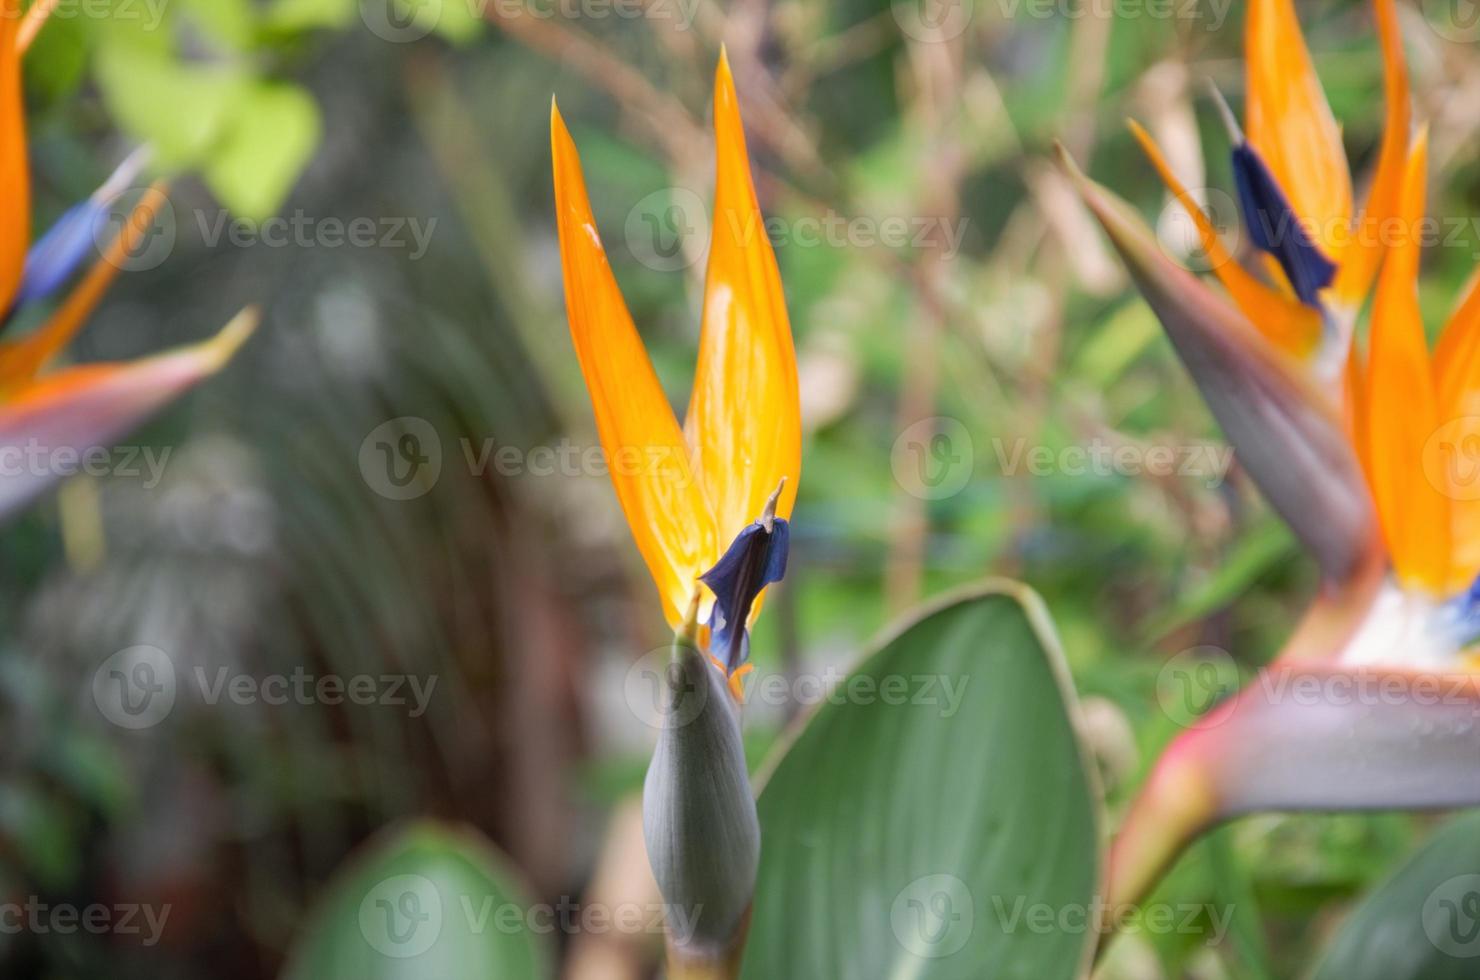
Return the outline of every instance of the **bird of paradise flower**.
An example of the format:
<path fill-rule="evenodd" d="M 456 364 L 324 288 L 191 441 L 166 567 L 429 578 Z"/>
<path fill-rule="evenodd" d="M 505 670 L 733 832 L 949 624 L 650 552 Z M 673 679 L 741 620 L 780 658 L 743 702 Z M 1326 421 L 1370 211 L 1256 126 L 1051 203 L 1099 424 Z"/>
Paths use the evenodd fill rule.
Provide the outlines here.
<path fill-rule="evenodd" d="M 93 265 L 32 331 L 21 336 L 0 338 L 0 459 L 8 468 L 0 487 L 0 519 L 19 510 L 61 477 L 64 468 L 18 461 L 64 452 L 82 455 L 119 438 L 173 398 L 220 368 L 254 329 L 256 312 L 245 310 L 209 341 L 127 363 L 82 365 L 53 371 L 46 368 L 80 329 L 117 274 L 144 243 L 166 195 L 158 183 L 144 193 Z M 98 193 L 65 213 L 55 226 L 33 244 L 30 237 L 30 182 L 22 82 L 22 57 L 56 3 L 40 0 L 23 14 L 19 0 L 0 0 L 0 186 L 5 186 L 10 204 L 0 226 L 0 322 L 9 332 L 52 301 L 93 250 L 115 190 L 133 176 L 139 157 L 130 158 Z"/>
<path fill-rule="evenodd" d="M 1246 27 L 1247 91 L 1244 128 L 1227 113 L 1240 208 L 1258 261 L 1249 269 L 1238 262 L 1144 131 L 1132 128 L 1172 193 L 1190 212 L 1226 297 L 1167 258 L 1132 209 L 1063 158 L 1251 476 L 1322 569 L 1321 591 L 1277 658 L 1250 684 L 1180 735 L 1162 755 L 1116 838 L 1106 887 L 1112 906 L 1138 900 L 1191 837 L 1218 820 L 1258 810 L 1452 807 L 1480 803 L 1480 692 L 1473 649 L 1480 637 L 1480 503 L 1445 453 L 1480 435 L 1480 277 L 1471 282 L 1431 356 L 1416 295 L 1428 154 L 1426 129 L 1412 133 L 1410 100 L 1395 0 L 1373 0 L 1387 99 L 1385 130 L 1366 206 L 1356 214 L 1341 133 L 1325 99 L 1290 0 L 1250 0 Z M 1357 327 L 1370 291 L 1372 295 L 1365 351 Z"/>

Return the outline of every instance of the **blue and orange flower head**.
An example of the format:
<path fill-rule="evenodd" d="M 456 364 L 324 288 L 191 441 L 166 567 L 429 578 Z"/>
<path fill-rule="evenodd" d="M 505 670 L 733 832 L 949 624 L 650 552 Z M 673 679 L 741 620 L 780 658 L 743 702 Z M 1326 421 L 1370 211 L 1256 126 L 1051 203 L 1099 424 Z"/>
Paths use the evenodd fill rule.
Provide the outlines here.
<path fill-rule="evenodd" d="M 36 443 L 50 450 L 84 452 L 117 439 L 175 396 L 220 368 L 255 326 L 255 312 L 245 312 L 208 342 L 124 364 L 93 364 L 48 372 L 48 366 L 81 328 L 117 274 L 140 245 L 166 198 L 161 184 L 147 190 L 92 266 L 79 277 L 75 275 L 101 236 L 97 234 L 114 194 L 132 180 L 142 156 L 134 155 L 88 200 L 72 208 L 38 241 L 31 243 L 30 188 L 22 81 L 22 55 L 55 4 L 50 0 L 39 0 L 22 16 L 19 0 L 0 0 L 0 185 L 7 189 L 7 209 L 0 221 L 0 377 L 0 452 Z M 17 510 L 53 483 L 57 476 L 42 472 L 24 472 L 7 476 L 0 486 L 0 518 Z M 40 325 L 17 337 L 18 324 L 40 311 Z M 75 277 L 76 283 L 61 299 L 53 301 Z"/>
<path fill-rule="evenodd" d="M 1431 354 L 1425 336 L 1417 289 L 1428 161 L 1427 131 L 1410 132 L 1410 106 L 1394 0 L 1374 0 L 1388 103 L 1384 136 L 1366 205 L 1355 219 L 1341 134 L 1325 103 L 1289 0 L 1250 0 L 1247 32 L 1248 90 L 1244 132 L 1230 122 L 1240 201 L 1261 268 L 1246 269 L 1235 261 L 1143 131 L 1135 133 L 1174 194 L 1193 215 L 1226 297 L 1168 259 L 1130 206 L 1067 164 L 1083 196 L 1120 253 L 1253 481 L 1322 570 L 1321 591 L 1279 655 L 1260 678 L 1177 738 L 1159 760 L 1116 840 L 1106 889 L 1113 904 L 1136 901 L 1187 840 L 1214 821 L 1257 810 L 1461 807 L 1480 803 L 1480 606 L 1480 513 L 1469 469 L 1454 458 L 1480 439 L 1480 276 L 1473 280 Z M 1354 339 L 1358 313 L 1374 283 L 1366 350 Z M 1282 697 L 1293 683 L 1315 686 L 1319 699 Z M 1425 697 L 1439 674 L 1449 697 Z M 1376 686 L 1385 692 L 1376 700 L 1350 694 Z"/>
<path fill-rule="evenodd" d="M 761 605 L 763 589 L 784 575 L 791 513 L 800 471 L 800 411 L 795 355 L 777 265 L 756 200 L 733 78 L 722 53 L 715 84 L 716 188 L 696 377 L 683 427 L 666 399 L 617 286 L 594 223 L 573 140 L 552 106 L 552 144 L 557 215 L 568 320 L 616 493 L 676 635 L 664 691 L 664 721 L 643 787 L 644 837 L 655 880 L 672 907 L 704 910 L 691 934 L 669 936 L 670 975 L 733 976 L 743 946 L 759 863 L 760 831 L 739 725 L 740 680 L 748 669 L 748 629 Z"/>
<path fill-rule="evenodd" d="M 567 316 L 615 490 L 640 552 L 655 581 L 666 618 L 675 629 L 682 628 L 693 597 L 700 594 L 710 629 L 710 652 L 733 680 L 745 668 L 746 630 L 762 603 L 761 589 L 784 573 L 788 525 L 800 474 L 800 408 L 795 353 L 777 264 L 756 198 L 733 78 L 722 54 L 715 86 L 716 188 L 696 377 L 682 428 L 663 391 L 616 283 L 595 225 L 574 144 L 557 109 L 552 107 L 552 155 Z"/>

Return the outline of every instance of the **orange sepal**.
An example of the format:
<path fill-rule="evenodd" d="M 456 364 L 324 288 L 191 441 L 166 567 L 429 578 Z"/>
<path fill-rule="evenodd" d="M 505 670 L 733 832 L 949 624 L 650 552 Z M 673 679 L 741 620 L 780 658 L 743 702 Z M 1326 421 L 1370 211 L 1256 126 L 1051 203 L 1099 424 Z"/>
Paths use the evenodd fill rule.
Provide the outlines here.
<path fill-rule="evenodd" d="M 665 396 L 615 280 L 595 226 L 576 148 L 557 110 L 552 103 L 551 134 L 557 219 L 567 315 L 574 346 L 592 400 L 598 432 L 607 457 L 609 474 L 638 547 L 658 587 L 667 621 L 677 629 L 699 577 L 718 555 L 712 518 L 691 464 L 682 431 Z"/>
<path fill-rule="evenodd" d="M 167 201 L 164 182 L 158 182 L 149 188 L 131 212 L 123 227 L 83 278 L 46 322 L 27 336 L 13 341 L 0 341 L 0 393 L 26 381 L 33 376 L 73 338 L 130 257 L 152 230 L 153 222 L 159 210 Z"/>
<path fill-rule="evenodd" d="M 1351 181 L 1341 135 L 1311 61 L 1291 0 L 1251 0 L 1246 21 L 1247 102 L 1245 127 L 1248 139 L 1289 197 L 1298 218 L 1314 224 L 1315 239 L 1329 255 L 1336 256 L 1346 240 L 1352 211 Z"/>
<path fill-rule="evenodd" d="M 1225 247 L 1216 229 L 1196 201 L 1176 177 L 1151 136 L 1132 119 L 1128 125 L 1165 184 L 1194 222 L 1198 230 L 1203 250 L 1216 275 L 1235 303 L 1272 344 L 1290 354 L 1305 359 L 1317 349 L 1322 329 L 1319 312 L 1267 286 L 1244 268 Z"/>
<path fill-rule="evenodd" d="M 1425 472 L 1424 451 L 1440 420 L 1438 403 L 1416 291 L 1420 247 L 1417 235 L 1407 235 L 1389 251 L 1380 271 L 1372 316 L 1366 401 L 1369 480 L 1395 571 L 1403 584 L 1425 588 L 1439 595 L 1449 586 L 1449 499 Z M 1423 216 L 1428 134 L 1420 131 L 1409 154 L 1398 209 L 1404 228 L 1415 228 Z"/>
<path fill-rule="evenodd" d="M 1397 212 L 1405 170 L 1411 123 L 1410 95 L 1400 29 L 1394 0 L 1375 0 L 1374 8 L 1383 61 L 1386 110 L 1383 135 L 1376 169 L 1366 203 L 1355 225 L 1350 245 L 1337 254 L 1338 270 L 1332 289 L 1338 303 L 1350 310 L 1358 309 L 1364 300 L 1384 251 L 1383 227 Z"/>
<path fill-rule="evenodd" d="M 1452 556 L 1451 585 L 1454 590 L 1468 586 L 1480 572 L 1480 269 L 1467 286 L 1463 300 L 1447 322 L 1434 354 L 1434 372 L 1438 395 L 1441 425 L 1426 450 L 1427 474 L 1446 483 L 1451 497 Z"/>
<path fill-rule="evenodd" d="M 723 544 L 727 544 L 748 524 L 756 520 L 783 477 L 786 481 L 775 512 L 781 517 L 790 517 L 799 480 L 801 457 L 799 390 L 795 351 L 778 267 L 756 198 L 735 88 L 727 58 L 722 52 L 716 75 L 713 116 L 716 136 L 716 189 L 697 368 L 684 428 Z"/>
<path fill-rule="evenodd" d="M 0 312 L 9 309 L 21 279 L 30 242 L 30 186 L 28 170 L 24 107 L 21 88 L 21 53 L 16 41 L 21 22 L 20 0 L 0 0 L 0 187 L 4 189 L 7 198 L 4 217 L 0 219 Z"/>

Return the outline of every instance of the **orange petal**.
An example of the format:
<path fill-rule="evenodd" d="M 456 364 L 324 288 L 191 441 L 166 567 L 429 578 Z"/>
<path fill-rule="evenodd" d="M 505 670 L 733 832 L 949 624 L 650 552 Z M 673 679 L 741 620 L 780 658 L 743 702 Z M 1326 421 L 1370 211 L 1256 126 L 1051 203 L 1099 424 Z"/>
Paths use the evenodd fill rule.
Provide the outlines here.
<path fill-rule="evenodd" d="M 1366 408 L 1369 478 L 1393 565 L 1401 581 L 1442 594 L 1449 585 L 1449 497 L 1425 475 L 1424 449 L 1439 423 L 1439 409 L 1418 301 L 1419 235 L 1407 234 L 1390 250 L 1380 272 L 1372 316 Z M 1404 229 L 1414 229 L 1423 216 L 1428 135 L 1422 131 L 1412 145 L 1402 187 L 1399 211 Z"/>
<path fill-rule="evenodd" d="M 160 182 L 150 187 L 130 214 L 126 223 L 101 256 L 46 323 L 25 337 L 14 341 L 0 341 L 0 393 L 30 379 L 71 340 L 129 259 L 152 232 L 155 216 L 167 200 L 164 184 Z"/>
<path fill-rule="evenodd" d="M 1480 573 L 1480 269 L 1468 285 L 1464 299 L 1445 326 L 1433 358 L 1440 410 L 1440 428 L 1429 445 L 1425 459 L 1430 478 L 1442 481 L 1450 489 L 1453 560 L 1451 587 L 1465 587 Z"/>
<path fill-rule="evenodd" d="M 9 515 L 62 478 L 80 471 L 88 458 L 99 454 L 154 412 L 199 381 L 219 370 L 252 332 L 258 319 L 255 309 L 244 310 L 210 341 L 128 363 L 87 365 L 59 372 L 23 387 L 0 406 L 0 516 Z"/>
<path fill-rule="evenodd" d="M 1355 229 L 1351 245 L 1338 254 L 1338 274 L 1332 288 L 1338 302 L 1350 309 L 1360 308 L 1383 253 L 1382 241 L 1384 224 L 1397 213 L 1411 129 L 1411 105 L 1402 39 L 1394 0 L 1375 0 L 1375 13 L 1383 60 L 1386 112 L 1383 137 L 1376 170 L 1366 203 Z"/>
<path fill-rule="evenodd" d="M 1267 286 L 1246 270 L 1227 250 L 1210 220 L 1174 174 L 1151 136 L 1136 121 L 1130 121 L 1129 126 L 1166 186 L 1193 220 L 1199 232 L 1202 247 L 1218 278 L 1245 316 L 1277 347 L 1298 357 L 1307 357 L 1317 349 L 1321 336 L 1322 327 L 1319 312 Z"/>
<path fill-rule="evenodd" d="M 755 195 L 737 97 L 727 58 L 722 52 L 716 75 L 714 122 L 716 137 L 716 192 L 696 377 L 685 426 L 722 544 L 728 544 L 743 527 L 759 518 L 770 494 L 787 479 L 775 513 L 790 517 L 800 475 L 801 440 L 798 376 L 793 342 L 778 268 Z"/>
<path fill-rule="evenodd" d="M 694 477 L 683 436 L 623 300 L 600 241 L 590 207 L 576 149 L 559 113 L 552 103 L 551 132 L 556 205 L 567 314 L 573 342 L 593 404 L 597 426 L 615 490 L 642 555 L 657 583 L 668 622 L 677 629 L 697 584 L 697 578 L 717 555 L 714 530 L 703 491 Z"/>
<path fill-rule="evenodd" d="M 24 110 L 21 87 L 20 51 L 17 44 L 17 36 L 21 21 L 20 0 L 0 0 L 0 186 L 5 189 L 7 200 L 4 217 L 0 219 L 0 311 L 8 310 L 20 280 L 30 239 L 30 189 L 28 169 Z"/>
<path fill-rule="evenodd" d="M 1292 0 L 1251 0 L 1246 21 L 1247 102 L 1245 127 L 1248 138 L 1284 189 L 1300 219 L 1314 223 L 1315 239 L 1333 257 L 1348 239 L 1352 200 L 1350 176 L 1339 129 L 1333 117 L 1300 30 Z"/>

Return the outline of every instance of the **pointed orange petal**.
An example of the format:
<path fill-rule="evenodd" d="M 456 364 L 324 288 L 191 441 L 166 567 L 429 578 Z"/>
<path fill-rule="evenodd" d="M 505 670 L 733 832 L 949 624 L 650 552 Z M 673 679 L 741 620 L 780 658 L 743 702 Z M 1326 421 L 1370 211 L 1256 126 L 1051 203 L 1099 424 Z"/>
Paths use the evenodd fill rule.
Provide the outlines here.
<path fill-rule="evenodd" d="M 1382 227 L 1397 211 L 1405 167 L 1411 124 L 1411 105 L 1402 39 L 1394 0 L 1375 0 L 1374 7 L 1383 60 L 1386 112 L 1383 137 L 1372 185 L 1349 247 L 1338 254 L 1338 273 L 1333 289 L 1337 301 L 1349 309 L 1358 309 L 1363 302 L 1383 253 Z"/>
<path fill-rule="evenodd" d="M 1245 127 L 1248 138 L 1278 180 L 1301 219 L 1314 223 L 1315 237 L 1329 255 L 1336 255 L 1347 239 L 1352 207 L 1351 181 L 1339 127 L 1334 120 L 1299 27 L 1292 0 L 1251 0 L 1246 21 L 1247 102 Z"/>
<path fill-rule="evenodd" d="M 683 435 L 628 312 L 598 236 L 574 144 L 556 108 L 552 104 L 551 131 L 556 206 L 567 314 L 575 350 L 589 391 L 612 482 L 639 549 L 656 582 L 668 621 L 677 629 L 700 575 L 717 554 L 712 520 L 701 488 L 695 479 Z"/>
<path fill-rule="evenodd" d="M 164 183 L 159 182 L 149 188 L 131 212 L 125 224 L 100 257 L 45 324 L 23 338 L 13 341 L 0 341 L 0 393 L 31 378 L 73 338 L 128 260 L 152 232 L 154 219 L 167 200 Z"/>
<path fill-rule="evenodd" d="M 14 512 L 57 481 L 82 470 L 83 462 L 105 453 L 110 445 L 186 389 L 219 370 L 254 330 L 258 318 L 255 309 L 244 310 L 212 340 L 128 363 L 88 365 L 61 371 L 19 389 L 0 406 L 0 518 Z"/>
<path fill-rule="evenodd" d="M 1319 312 L 1267 286 L 1246 270 L 1228 251 L 1208 217 L 1175 175 L 1151 136 L 1136 121 L 1130 121 L 1129 126 L 1166 186 L 1193 220 L 1199 232 L 1202 247 L 1215 273 L 1236 304 L 1256 327 L 1277 347 L 1298 357 L 1307 357 L 1317 349 L 1322 329 Z"/>
<path fill-rule="evenodd" d="M 24 109 L 21 88 L 20 52 L 17 45 L 17 35 L 20 24 L 20 0 L 0 0 L 0 188 L 4 188 L 6 197 L 4 216 L 0 218 L 0 311 L 8 310 L 20 280 L 30 239 L 30 187 L 28 171 Z"/>
<path fill-rule="evenodd" d="M 769 496 L 783 478 L 787 480 L 775 512 L 789 518 L 798 486 L 801 461 L 799 390 L 795 353 L 779 272 L 754 191 L 737 95 L 726 56 L 722 53 L 716 76 L 713 117 L 716 135 L 716 190 L 696 379 L 685 427 L 715 519 L 721 545 L 727 544 L 744 526 L 759 518 Z"/>
<path fill-rule="evenodd" d="M 1480 267 L 1476 268 L 1463 292 L 1463 299 L 1450 316 L 1441 335 L 1434 354 L 1434 367 L 1442 411 L 1450 415 L 1463 414 L 1480 414 Z"/>
<path fill-rule="evenodd" d="M 25 53 L 51 14 L 59 4 L 61 0 L 34 0 L 21 22 L 16 39 L 16 46 L 21 53 Z"/>
<path fill-rule="evenodd" d="M 1427 460 L 1429 478 L 1443 481 L 1450 489 L 1453 560 L 1451 587 L 1467 586 L 1480 572 L 1480 269 L 1468 284 L 1463 300 L 1448 320 L 1434 355 L 1434 368 L 1439 401 L 1441 426 L 1428 447 Z"/>
<path fill-rule="evenodd" d="M 1449 498 L 1425 476 L 1424 449 L 1439 423 L 1439 410 L 1417 295 L 1420 237 L 1409 233 L 1390 250 L 1380 272 L 1373 309 L 1369 359 L 1366 427 L 1371 486 L 1394 567 L 1402 582 L 1441 594 L 1449 585 Z M 1398 210 L 1405 229 L 1414 229 L 1423 216 L 1428 136 L 1422 131 L 1411 146 Z"/>

